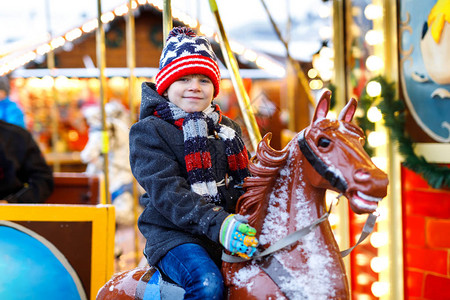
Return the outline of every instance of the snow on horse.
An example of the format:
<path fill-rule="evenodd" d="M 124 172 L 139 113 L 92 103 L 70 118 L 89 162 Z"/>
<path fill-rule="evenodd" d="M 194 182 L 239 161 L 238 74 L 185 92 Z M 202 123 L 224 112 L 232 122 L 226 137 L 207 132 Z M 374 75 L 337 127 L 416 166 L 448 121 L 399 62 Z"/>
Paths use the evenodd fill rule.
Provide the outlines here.
<path fill-rule="evenodd" d="M 250 225 L 256 228 L 259 234 L 260 248 L 256 258 L 248 261 L 242 261 L 225 254 L 222 269 L 228 292 L 228 299 L 349 299 L 349 287 L 341 254 L 327 219 L 328 212 L 325 201 L 325 193 L 327 189 L 338 192 L 347 198 L 353 211 L 358 214 L 366 213 L 370 214 L 376 210 L 378 203 L 387 194 L 388 176 L 375 166 L 363 148 L 364 134 L 360 128 L 351 123 L 357 104 L 356 100 L 351 99 L 340 113 L 338 120 L 331 120 L 326 118 L 329 108 L 331 92 L 325 92 L 318 103 L 311 123 L 306 129 L 296 135 L 282 151 L 275 150 L 269 146 L 270 134 L 266 135 L 259 145 L 256 156 L 252 160 L 249 167 L 253 177 L 246 178 L 244 185 L 246 192 L 238 201 L 237 212 L 248 217 Z M 172 299 L 177 292 L 154 267 L 135 269 L 116 275 L 99 291 L 97 299 L 161 299 L 149 297 L 155 290 L 157 297 Z"/>

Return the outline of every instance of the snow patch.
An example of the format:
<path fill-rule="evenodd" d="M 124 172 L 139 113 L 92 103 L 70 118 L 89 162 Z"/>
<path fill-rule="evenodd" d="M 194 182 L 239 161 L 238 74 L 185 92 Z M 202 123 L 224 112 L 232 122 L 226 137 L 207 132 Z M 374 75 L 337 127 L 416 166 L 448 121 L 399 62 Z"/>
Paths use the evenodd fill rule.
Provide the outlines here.
<path fill-rule="evenodd" d="M 269 197 L 269 202 L 266 217 L 263 224 L 259 240 L 262 245 L 273 243 L 286 236 L 288 232 L 288 228 L 287 226 L 289 219 L 289 215 L 287 211 L 289 198 L 289 184 L 291 180 L 290 168 L 291 158 L 289 157 L 284 167 L 280 170 L 280 174 L 275 183 L 273 191 L 277 191 L 271 193 Z"/>
<path fill-rule="evenodd" d="M 304 248 L 307 253 L 307 267 L 300 270 L 293 270 L 286 266 L 282 254 L 275 256 L 283 265 L 285 269 L 290 275 L 283 278 L 280 283 L 282 290 L 293 296 L 289 299 L 308 299 L 315 300 L 330 299 L 335 297 L 335 292 L 336 288 L 333 284 L 333 280 L 335 276 L 330 273 L 326 266 L 332 262 L 331 256 L 325 251 L 320 250 L 327 246 L 313 241 L 315 239 L 307 239 L 309 240 L 304 242 Z"/>
<path fill-rule="evenodd" d="M 246 287 L 249 292 L 250 292 L 254 284 L 251 280 L 254 277 L 260 272 L 260 268 L 258 266 L 251 264 L 241 269 L 237 272 L 234 275 L 232 283 L 237 287 L 242 288 L 242 287 Z"/>
<path fill-rule="evenodd" d="M 334 262 L 327 245 L 319 238 L 320 230 L 317 229 L 302 238 L 296 248 L 289 251 L 301 251 L 306 262 L 300 262 L 294 267 L 289 259 L 290 255 L 287 250 L 281 250 L 273 254 L 278 261 L 282 264 L 285 270 L 289 275 L 281 279 L 281 288 L 288 293 L 291 299 L 307 299 L 316 300 L 336 298 L 335 274 L 331 274 L 328 268 Z M 303 175 L 296 174 L 298 184 L 292 192 L 288 191 L 292 178 L 291 170 L 294 162 L 291 154 L 286 164 L 280 171 L 280 175 L 275 183 L 274 192 L 269 197 L 268 210 L 259 239 L 262 245 L 274 243 L 287 235 L 289 223 L 293 221 L 297 230 L 308 226 L 318 218 L 312 211 L 315 204 L 304 196 L 306 184 L 303 179 Z M 251 267 L 246 267 L 241 276 L 245 279 L 234 279 L 240 284 L 247 284 L 250 274 L 258 271 Z M 296 210 L 295 220 L 290 220 L 288 211 L 289 197 L 294 197 L 291 208 Z M 340 172 L 333 168 L 338 176 L 343 176 Z M 291 149 L 290 153 L 295 152 Z"/>

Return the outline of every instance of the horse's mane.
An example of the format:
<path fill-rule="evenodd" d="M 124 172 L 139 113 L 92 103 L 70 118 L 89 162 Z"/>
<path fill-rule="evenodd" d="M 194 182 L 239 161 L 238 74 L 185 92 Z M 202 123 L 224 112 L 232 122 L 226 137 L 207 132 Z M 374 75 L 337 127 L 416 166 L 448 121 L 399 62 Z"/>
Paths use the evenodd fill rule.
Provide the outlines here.
<path fill-rule="evenodd" d="M 263 139 L 259 144 L 256 154 L 249 162 L 249 169 L 252 175 L 252 176 L 246 178 L 243 185 L 246 192 L 238 199 L 236 212 L 247 217 L 250 225 L 254 226 L 257 230 L 260 229 L 262 219 L 265 215 L 264 211 L 267 209 L 268 202 L 266 199 L 278 176 L 279 170 L 285 165 L 288 155 L 288 146 L 282 150 L 278 151 L 274 149 L 269 145 L 271 136 L 271 133 L 265 135 Z"/>

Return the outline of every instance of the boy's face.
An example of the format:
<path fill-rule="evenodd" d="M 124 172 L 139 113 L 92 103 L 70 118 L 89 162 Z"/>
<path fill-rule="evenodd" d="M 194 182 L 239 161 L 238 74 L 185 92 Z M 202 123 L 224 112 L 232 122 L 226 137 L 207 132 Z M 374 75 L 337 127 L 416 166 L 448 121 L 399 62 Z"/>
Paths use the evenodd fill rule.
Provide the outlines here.
<path fill-rule="evenodd" d="M 189 113 L 202 111 L 209 107 L 213 99 L 214 89 L 213 83 L 206 75 L 194 74 L 181 77 L 171 84 L 164 94 L 170 101 L 186 112 Z"/>

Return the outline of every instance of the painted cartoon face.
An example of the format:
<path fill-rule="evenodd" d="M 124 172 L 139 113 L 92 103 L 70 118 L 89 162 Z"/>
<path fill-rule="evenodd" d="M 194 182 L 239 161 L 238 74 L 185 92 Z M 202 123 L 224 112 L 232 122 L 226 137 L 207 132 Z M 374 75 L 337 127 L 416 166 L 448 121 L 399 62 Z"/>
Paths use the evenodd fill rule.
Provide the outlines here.
<path fill-rule="evenodd" d="M 212 81 L 207 76 L 198 74 L 194 74 L 181 77 L 171 84 L 164 94 L 170 101 L 188 113 L 196 112 L 205 110 L 210 105 L 212 100 L 213 100 L 214 88 Z"/>

